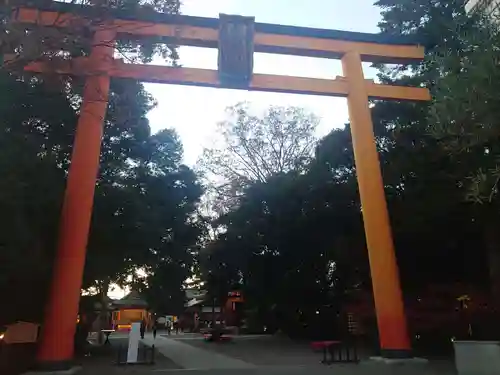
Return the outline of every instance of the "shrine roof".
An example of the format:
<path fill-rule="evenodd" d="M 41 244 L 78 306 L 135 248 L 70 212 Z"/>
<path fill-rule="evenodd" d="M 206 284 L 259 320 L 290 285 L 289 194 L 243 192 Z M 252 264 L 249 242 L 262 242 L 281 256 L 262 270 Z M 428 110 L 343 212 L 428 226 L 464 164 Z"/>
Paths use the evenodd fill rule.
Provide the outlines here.
<path fill-rule="evenodd" d="M 117 307 L 124 307 L 129 306 L 142 307 L 146 308 L 148 307 L 148 303 L 140 297 L 139 293 L 136 291 L 131 291 L 131 292 L 122 298 L 118 300 L 113 300 L 112 304 Z"/>

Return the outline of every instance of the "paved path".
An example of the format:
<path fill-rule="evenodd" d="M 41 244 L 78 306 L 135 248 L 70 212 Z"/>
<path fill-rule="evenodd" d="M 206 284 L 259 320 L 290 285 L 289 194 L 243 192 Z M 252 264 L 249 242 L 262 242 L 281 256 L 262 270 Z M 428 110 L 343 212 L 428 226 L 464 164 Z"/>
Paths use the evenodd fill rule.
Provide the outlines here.
<path fill-rule="evenodd" d="M 370 360 L 366 360 L 357 365 L 353 364 L 338 364 L 326 366 L 319 363 L 319 358 L 314 357 L 314 362 L 306 361 L 302 364 L 296 363 L 287 357 L 285 363 L 278 361 L 251 361 L 249 356 L 242 359 L 232 357 L 230 353 L 219 353 L 201 345 L 196 346 L 192 344 L 195 337 L 188 334 L 181 339 L 178 335 L 175 339 L 158 335 L 155 341 L 150 333 L 142 342 L 149 346 L 154 345 L 159 352 L 174 362 L 183 369 L 167 368 L 154 368 L 151 373 L 161 374 L 167 372 L 171 375 L 186 375 L 191 372 L 201 375 L 283 375 L 293 374 L 302 375 L 344 375 L 452 375 L 456 374 L 449 362 L 435 362 L 427 364 L 411 364 L 399 365 L 393 364 L 389 365 Z M 275 348 L 265 347 L 263 350 L 271 355 L 281 355 Z M 251 351 L 248 347 L 242 346 L 238 349 L 244 352 Z M 264 352 L 254 352 L 255 356 L 262 357 Z M 247 341 L 248 340 L 240 340 L 240 344 Z M 250 339 L 250 341 L 258 342 L 258 340 Z M 295 351 L 292 355 L 298 355 Z"/>
<path fill-rule="evenodd" d="M 149 346 L 154 344 L 156 349 L 162 354 L 184 369 L 201 369 L 205 370 L 226 369 L 254 369 L 256 366 L 247 362 L 224 355 L 202 349 L 168 338 L 158 335 L 154 341 L 152 334 L 147 334 L 144 340 L 140 340 L 145 344 Z"/>

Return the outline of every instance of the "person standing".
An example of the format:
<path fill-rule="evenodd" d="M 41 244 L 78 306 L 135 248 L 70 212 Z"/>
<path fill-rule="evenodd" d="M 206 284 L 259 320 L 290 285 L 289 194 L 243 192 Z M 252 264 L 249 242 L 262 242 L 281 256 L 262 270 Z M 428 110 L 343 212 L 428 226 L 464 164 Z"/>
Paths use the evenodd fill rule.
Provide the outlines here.
<path fill-rule="evenodd" d="M 153 339 L 156 339 L 157 331 L 157 324 L 156 320 L 155 320 L 152 327 L 153 335 Z"/>

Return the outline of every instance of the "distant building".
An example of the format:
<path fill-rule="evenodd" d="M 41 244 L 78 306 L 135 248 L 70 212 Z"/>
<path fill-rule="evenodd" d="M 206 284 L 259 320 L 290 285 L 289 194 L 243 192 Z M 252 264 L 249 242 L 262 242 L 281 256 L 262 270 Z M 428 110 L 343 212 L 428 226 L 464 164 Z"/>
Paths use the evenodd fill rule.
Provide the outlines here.
<path fill-rule="evenodd" d="M 499 16 L 500 14 L 500 0 L 468 0 L 465 5 L 466 12 L 472 12 L 481 9 L 487 13 L 492 15 Z"/>
<path fill-rule="evenodd" d="M 113 311 L 112 322 L 114 328 L 118 330 L 130 330 L 132 322 L 140 322 L 144 320 L 149 324 L 152 315 L 148 311 L 148 305 L 146 301 L 142 299 L 138 292 L 132 291 L 121 299 L 112 301 L 111 303 L 112 307 L 115 311 Z"/>
<path fill-rule="evenodd" d="M 185 311 L 181 319 L 184 323 L 185 327 L 196 331 L 200 325 L 205 325 L 213 320 L 229 326 L 239 326 L 243 315 L 243 298 L 240 291 L 230 291 L 224 301 L 219 301 L 216 306 L 212 306 L 213 302 L 205 290 L 187 289 L 185 291 L 186 296 Z M 213 318 L 212 313 L 216 313 Z"/>

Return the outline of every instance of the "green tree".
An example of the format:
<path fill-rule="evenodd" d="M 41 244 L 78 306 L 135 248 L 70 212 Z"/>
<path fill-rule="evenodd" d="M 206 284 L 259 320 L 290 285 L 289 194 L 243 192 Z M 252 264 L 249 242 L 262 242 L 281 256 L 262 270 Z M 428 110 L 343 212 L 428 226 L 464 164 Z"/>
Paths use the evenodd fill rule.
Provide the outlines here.
<path fill-rule="evenodd" d="M 466 200 L 476 203 L 476 218 L 483 228 L 483 239 L 488 249 L 488 262 L 494 296 L 500 296 L 500 253 L 498 231 L 500 220 L 498 213 L 498 181 L 500 180 L 499 149 L 497 144 L 500 128 L 497 123 L 496 117 L 498 102 L 495 85 L 500 82 L 500 70 L 498 66 L 500 55 L 497 50 L 500 43 L 500 29 L 493 19 L 476 13 L 474 17 L 475 22 L 462 30 L 461 35 L 464 47 L 459 50 L 444 50 L 435 59 L 442 67 L 442 77 L 437 84 L 429 118 L 430 130 L 458 167 L 457 177 L 464 187 Z"/>
<path fill-rule="evenodd" d="M 494 34 L 483 26 L 478 17 L 465 15 L 462 1 L 419 0 L 415 2 L 381 0 L 376 3 L 383 8 L 382 33 L 407 34 L 427 46 L 425 62 L 395 67 L 380 66 L 380 80 L 385 83 L 429 87 L 436 98 L 432 103 L 383 102 L 375 100 L 372 114 L 404 293 L 409 304 L 423 289 L 439 284 L 466 283 L 482 287 L 488 284 L 487 266 L 493 272 L 496 264 L 491 256 L 497 254 L 496 179 L 497 173 L 494 119 L 496 99 L 492 90 L 495 84 L 497 54 Z M 248 181 L 238 200 L 238 204 L 215 223 L 224 228 L 205 248 L 205 277 L 211 271 L 227 284 L 242 282 L 247 306 L 257 309 L 262 318 L 279 315 L 280 325 L 291 332 L 305 321 L 314 322 L 314 313 L 324 306 L 342 303 L 352 290 L 370 290 L 370 279 L 349 127 L 335 130 L 319 142 L 314 155 L 306 164 L 273 174 L 267 179 Z M 467 198 L 476 191 L 474 201 Z M 481 94 L 471 98 L 471 93 Z"/>
<path fill-rule="evenodd" d="M 114 81 L 109 109 L 106 120 L 100 174 L 98 179 L 84 281 L 84 287 L 94 286 L 104 295 L 110 282 L 124 282 L 136 268 L 143 268 L 152 280 L 148 287 L 159 288 L 156 282 L 169 284 L 178 294 L 193 262 L 193 246 L 197 244 L 198 227 L 192 218 L 202 190 L 193 171 L 181 164 L 182 146 L 174 132 L 166 130 L 152 136 L 145 116 L 153 103 L 140 84 L 132 81 Z M 77 116 L 77 110 L 68 95 L 49 89 L 43 81 L 1 74 L 3 92 L 7 93 L 0 107 L 3 118 L 0 129 L 3 157 L 0 170 L 5 177 L 0 187 L 0 205 L 4 207 L 0 237 L 3 248 L 0 287 L 6 297 L 16 301 L 0 320 L 5 321 L 23 318 L 40 319 L 56 243 L 61 200 Z M 170 264 L 169 278 L 154 278 L 162 262 Z M 11 292 L 19 293 L 23 290 L 37 298 L 18 300 Z"/>
<path fill-rule="evenodd" d="M 156 104 L 140 83 L 129 80 L 113 80 L 101 154 L 101 167 L 97 185 L 84 281 L 84 287 L 96 287 L 101 294 L 105 294 L 111 282 L 124 283 L 137 267 L 144 268 L 150 281 L 148 287 L 159 289 L 157 283 L 171 283 L 174 290 L 179 290 L 193 260 L 192 246 L 197 242 L 198 226 L 192 218 L 201 190 L 194 173 L 181 163 L 182 146 L 172 130 L 151 135 L 146 114 Z M 87 55 L 91 42 L 90 35 L 80 28 L 35 30 L 10 21 L 9 14 L 3 14 L 1 33 L 3 53 L 16 53 L 16 64 L 2 65 L 2 92 L 8 93 L 0 106 L 5 120 L 2 124 L 1 137 L 6 158 L 0 167 L 9 176 L 2 185 L 2 204 L 17 215 L 13 223 L 4 216 L 4 230 L 0 235 L 9 251 L 2 253 L 5 270 L 1 277 L 1 290 L 16 290 L 15 285 L 22 286 L 40 299 L 23 305 L 18 303 L 9 312 L 7 320 L 21 317 L 21 311 L 39 320 L 49 276 L 56 242 L 60 203 L 73 141 L 83 80 L 47 75 L 36 78 L 20 73 L 23 66 L 29 61 L 54 58 L 71 58 Z M 154 39 L 141 40 L 121 38 L 117 49 L 128 58 L 149 61 L 158 53 L 174 65 L 177 58 L 175 46 L 165 45 Z M 176 0 L 154 1 L 126 1 L 91 3 L 97 18 L 106 23 L 102 6 L 134 14 L 156 11 L 173 14 L 179 13 L 180 2 Z M 171 277 L 166 279 L 157 277 L 164 263 L 169 264 Z M 74 2 L 73 5 L 90 5 L 85 2 Z M 33 285 L 40 289 L 40 293 L 33 293 Z M 9 5 L 18 6 L 24 2 L 16 2 Z M 20 265 L 24 265 L 23 272 L 19 272 Z M 20 160 L 15 166 L 11 160 Z"/>
<path fill-rule="evenodd" d="M 443 258 L 451 269 L 457 270 L 455 278 L 459 276 L 464 280 L 485 280 L 479 274 L 484 271 L 486 247 L 490 249 L 495 242 L 491 236 L 491 227 L 495 221 L 480 207 L 471 204 L 470 193 L 464 186 L 470 186 L 469 181 L 472 172 L 489 164 L 484 154 L 478 149 L 470 153 L 470 157 L 466 158 L 462 155 L 459 161 L 436 137 L 436 124 L 429 112 L 437 112 L 436 102 L 422 104 L 377 102 L 374 111 L 375 129 L 379 137 L 389 135 L 391 151 L 387 155 L 393 155 L 384 166 L 384 175 L 386 179 L 400 180 L 404 189 L 399 188 L 399 211 L 415 212 L 415 216 L 407 214 L 404 221 L 393 220 L 397 229 L 405 222 L 408 226 L 400 228 L 410 235 L 410 228 L 417 226 L 421 231 L 414 231 L 416 237 L 418 233 L 430 233 L 439 228 L 440 237 L 422 236 L 418 239 L 407 236 L 411 243 L 419 244 L 420 248 L 432 248 L 422 243 L 422 238 L 440 239 Z M 381 81 L 403 84 L 422 85 L 428 87 L 435 98 L 443 98 L 446 92 L 448 103 L 463 105 L 454 99 L 467 96 L 468 89 L 463 85 L 447 92 L 443 83 L 447 81 L 446 77 L 460 65 L 460 56 L 466 56 L 478 47 L 472 36 L 484 33 L 481 18 L 476 15 L 466 15 L 463 0 L 450 1 L 420 0 L 414 3 L 382 0 L 375 3 L 383 8 L 383 20 L 380 25 L 382 32 L 392 34 L 408 34 L 427 46 L 425 62 L 400 69 L 381 69 Z M 466 228 L 470 235 L 463 238 L 457 228 Z M 444 61 L 443 56 L 455 57 L 454 63 Z M 411 259 L 398 254 L 399 262 Z M 464 249 L 466 243 L 476 251 Z M 480 134 L 472 132 L 468 134 L 473 138 Z M 423 260 L 429 257 L 426 252 L 421 255 Z M 477 240 L 470 243 L 473 236 Z"/>
<path fill-rule="evenodd" d="M 221 268 L 228 279 L 241 278 L 248 302 L 264 310 L 289 311 L 293 316 L 295 311 L 314 311 L 322 305 L 344 300 L 339 297 L 354 289 L 370 290 L 370 278 L 363 231 L 349 127 L 331 133 L 320 142 L 313 159 L 302 168 L 290 170 L 263 181 L 250 184 L 239 199 L 239 205 L 219 220 L 226 230 L 206 249 L 213 262 L 213 270 Z M 409 298 L 422 288 L 437 283 L 463 282 L 481 285 L 485 280 L 484 243 L 476 243 L 483 231 L 478 209 L 464 199 L 465 192 L 461 185 L 465 171 L 435 137 L 429 134 L 429 103 L 375 102 L 372 111 L 376 137 L 405 296 Z M 428 46 L 425 62 L 394 68 L 380 67 L 381 82 L 433 88 L 442 74 L 442 65 L 434 61 L 443 49 L 456 50 L 465 46 L 462 36 L 457 32 L 475 22 L 464 14 L 463 2 L 446 2 L 423 0 L 416 2 L 380 1 L 376 4 L 383 7 L 382 33 L 406 34 L 423 41 Z M 299 326 L 298 316 L 282 317 L 281 321 Z"/>
<path fill-rule="evenodd" d="M 246 189 L 238 207 L 218 220 L 226 229 L 206 250 L 207 263 L 210 271 L 227 289 L 236 284 L 242 284 L 248 309 L 255 309 L 259 318 L 269 324 L 279 316 L 279 322 L 273 322 L 289 332 L 299 334 L 297 310 L 312 317 L 322 306 L 331 304 L 348 289 L 363 282 L 367 263 L 362 271 L 358 266 L 365 255 L 362 241 L 361 218 L 352 171 L 352 150 L 341 146 L 331 159 L 329 151 L 334 143 L 342 144 L 349 130 L 334 132 L 321 143 L 316 152 L 316 159 L 310 164 L 306 173 L 297 170 L 275 175 L 265 182 L 254 183 Z"/>
<path fill-rule="evenodd" d="M 0 84 L 2 88 L 0 135 L 1 152 L 0 172 L 3 176 L 0 188 L 1 225 L 0 230 L 0 291 L 7 299 L 9 303 L 0 316 L 1 322 L 17 319 L 27 319 L 40 314 L 44 300 L 47 277 L 51 269 L 51 259 L 55 245 L 54 233 L 57 229 L 57 221 L 64 184 L 64 171 L 58 167 L 58 160 L 54 146 L 46 136 L 65 123 L 74 123 L 76 116 L 67 98 L 59 93 L 45 91 L 39 84 L 21 81 L 4 74 L 0 74 Z M 31 296 L 26 298 L 17 298 L 18 295 Z"/>
<path fill-rule="evenodd" d="M 69 59 L 87 55 L 92 45 L 92 34 L 89 30 L 89 24 L 107 27 L 107 23 L 113 16 L 113 11 L 117 11 L 126 16 L 130 17 L 157 12 L 169 14 L 179 14 L 181 4 L 180 0 L 99 0 L 95 1 L 79 0 L 73 0 L 69 2 L 55 2 L 43 0 L 32 0 L 28 2 L 21 0 L 10 0 L 4 10 L 0 15 L 0 54 L 10 54 L 9 60 L 2 61 L 2 68 L 21 70 L 30 61 L 45 60 L 54 65 L 54 59 Z M 160 55 L 169 63 L 173 65 L 177 63 L 178 56 L 176 46 L 165 44 L 160 37 L 141 38 L 130 36 L 121 36 L 116 46 L 121 55 L 126 59 L 145 62 L 150 62 L 154 56 Z M 12 17 L 11 9 L 23 6 L 46 8 L 50 6 L 77 14 L 83 19 L 84 23 L 74 22 L 64 29 L 57 27 L 48 27 L 40 28 L 12 22 Z M 53 76 L 54 81 L 61 81 L 60 77 Z"/>

